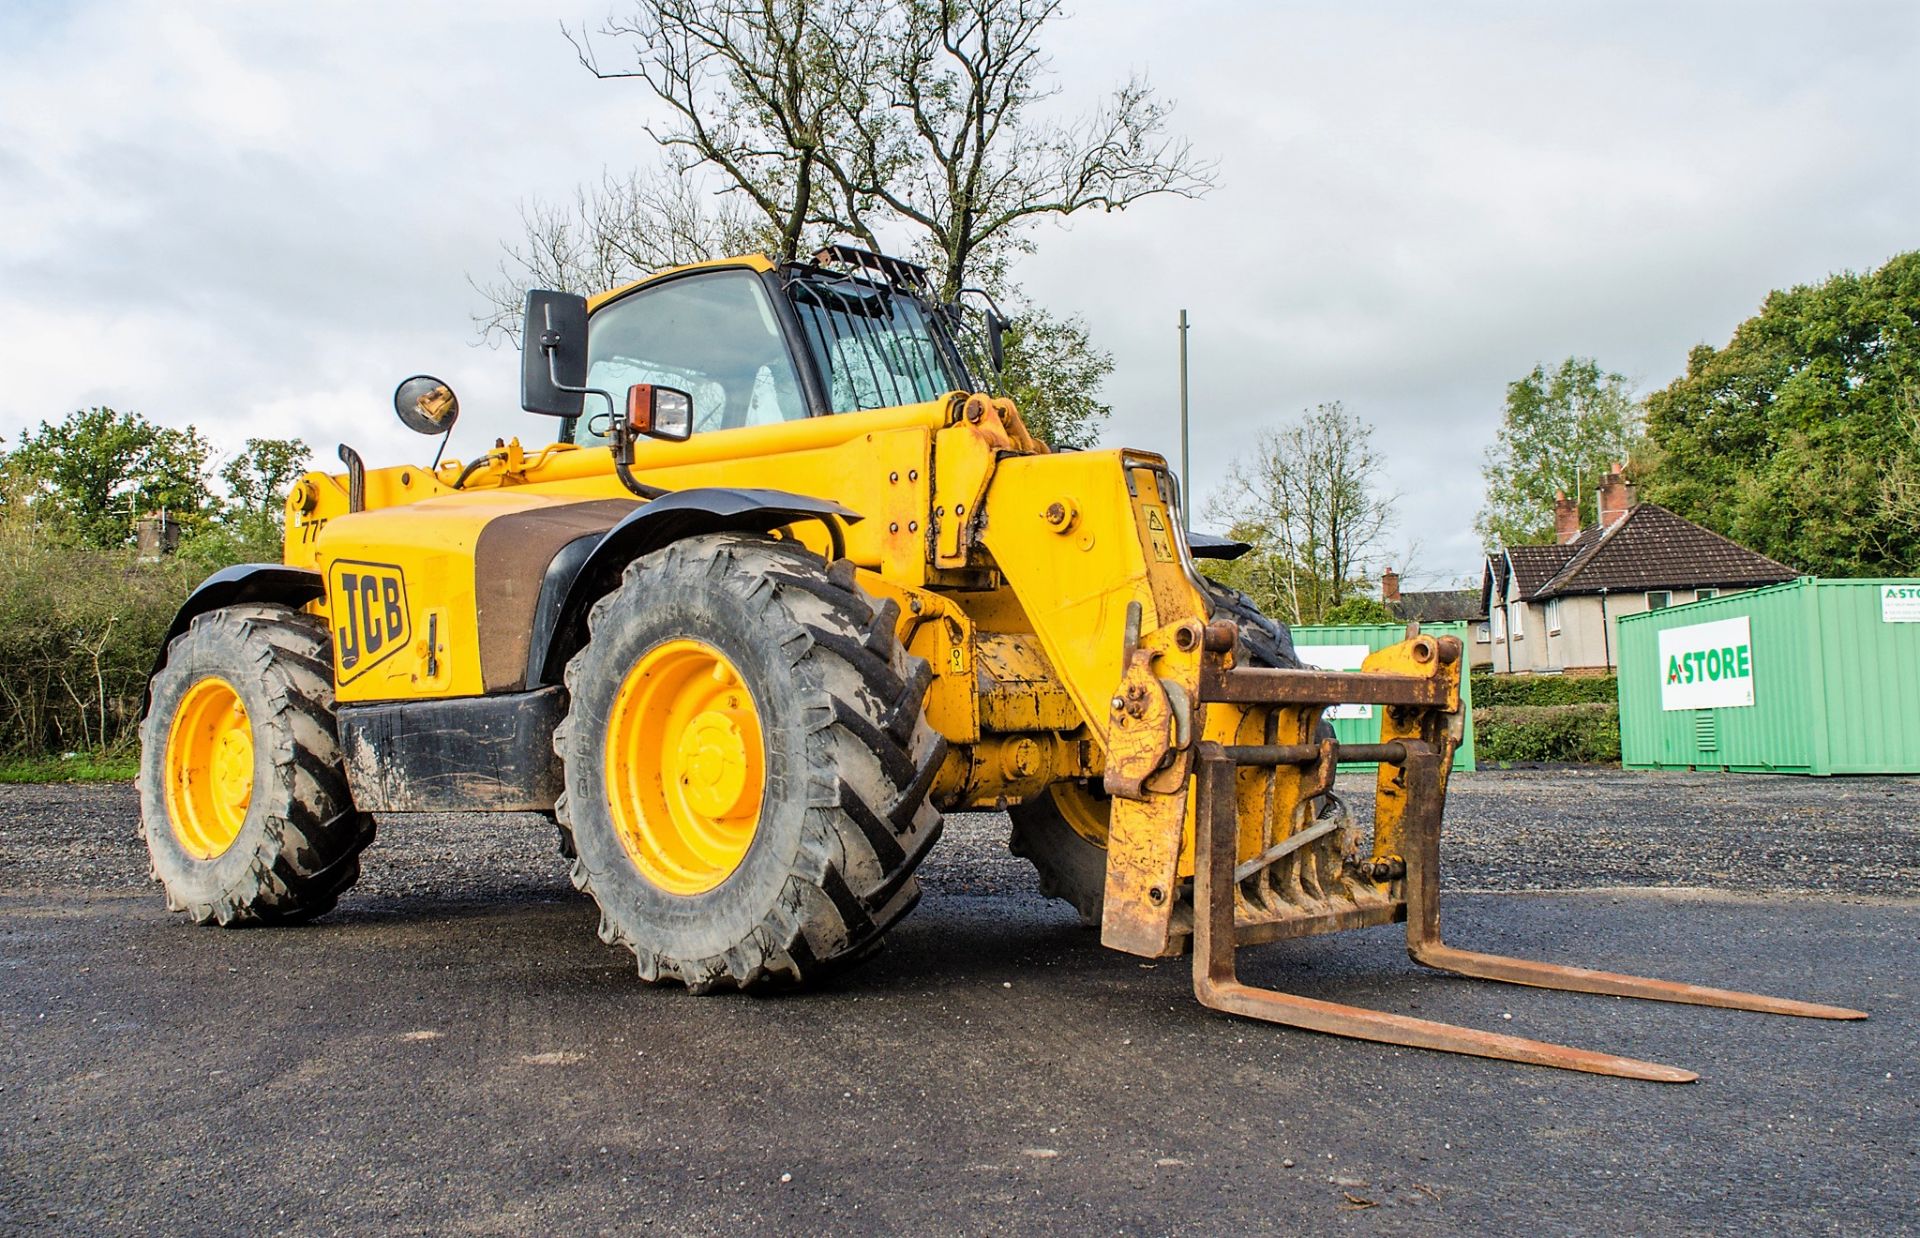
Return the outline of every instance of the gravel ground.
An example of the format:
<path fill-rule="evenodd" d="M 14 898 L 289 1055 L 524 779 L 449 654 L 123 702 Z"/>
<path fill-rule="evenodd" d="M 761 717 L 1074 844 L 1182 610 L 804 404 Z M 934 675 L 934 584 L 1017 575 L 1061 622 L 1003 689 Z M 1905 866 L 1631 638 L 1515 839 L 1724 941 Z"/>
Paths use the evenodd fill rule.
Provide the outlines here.
<path fill-rule="evenodd" d="M 1708 888 L 1722 891 L 1839 894 L 1905 898 L 1920 893 L 1920 778 L 1812 778 L 1549 769 L 1476 772 L 1456 776 L 1451 786 L 1442 852 L 1446 887 L 1458 890 L 1520 891 L 1634 887 Z M 388 821 L 363 859 L 363 877 L 348 898 L 419 895 L 469 899 L 542 897 L 570 891 L 547 824 L 533 817 L 436 816 Z M 0 888 L 77 887 L 99 890 L 151 889 L 137 833 L 138 797 L 125 785 L 0 786 Z M 1035 889 L 1030 867 L 1006 852 L 1003 815 L 950 814 L 945 836 L 921 872 L 927 891 L 982 896 L 1025 894 Z M 1371 819 L 1371 780 L 1343 775 L 1338 789 L 1361 821 Z"/>
<path fill-rule="evenodd" d="M 784 997 L 698 999 L 637 983 L 630 957 L 595 940 L 595 908 L 567 885 L 547 824 L 530 817 L 390 820 L 341 908 L 310 926 L 247 932 L 198 931 L 168 912 L 147 876 L 129 787 L 0 787 L 0 1233 L 887 1233 L 1688 1234 L 1913 1233 L 1920 1213 L 1920 959 L 1911 946 L 1920 930 L 1920 782 L 1513 770 L 1460 776 L 1449 815 L 1449 934 L 1459 945 L 1845 1004 L 1873 1013 L 1863 1024 L 1798 1020 L 1461 981 L 1414 967 L 1390 927 L 1247 950 L 1242 976 L 1303 995 L 1687 1065 L 1702 1081 L 1676 1088 L 1370 1044 L 1232 1020 L 1197 1006 L 1182 961 L 1152 963 L 1107 951 L 1005 851 L 1003 817 L 958 815 L 923 872 L 927 897 L 873 960 L 818 988 Z"/>

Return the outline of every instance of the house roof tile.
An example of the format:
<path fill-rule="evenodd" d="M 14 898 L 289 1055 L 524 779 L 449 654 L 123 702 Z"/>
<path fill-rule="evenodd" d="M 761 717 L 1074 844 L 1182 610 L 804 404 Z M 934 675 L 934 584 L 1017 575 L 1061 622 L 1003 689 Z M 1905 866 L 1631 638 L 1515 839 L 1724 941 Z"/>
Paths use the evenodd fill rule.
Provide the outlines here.
<path fill-rule="evenodd" d="M 1506 547 L 1506 554 L 1512 565 L 1517 590 L 1521 597 L 1531 597 L 1560 571 L 1576 553 L 1577 544 Z"/>
<path fill-rule="evenodd" d="M 1561 552 L 1555 569 L 1537 583 L 1515 563 L 1522 596 L 1534 601 L 1569 595 L 1676 588 L 1761 586 L 1793 579 L 1797 573 L 1785 565 L 1731 541 L 1654 503 L 1640 503 L 1610 527 L 1593 526 L 1568 545 L 1551 547 L 1514 547 L 1507 550 L 1511 557 L 1542 550 Z"/>
<path fill-rule="evenodd" d="M 1390 609 L 1401 618 L 1412 621 L 1433 623 L 1477 620 L 1485 617 L 1486 612 L 1481 600 L 1481 591 L 1472 589 L 1434 591 L 1403 591 L 1395 601 L 1388 604 Z"/>

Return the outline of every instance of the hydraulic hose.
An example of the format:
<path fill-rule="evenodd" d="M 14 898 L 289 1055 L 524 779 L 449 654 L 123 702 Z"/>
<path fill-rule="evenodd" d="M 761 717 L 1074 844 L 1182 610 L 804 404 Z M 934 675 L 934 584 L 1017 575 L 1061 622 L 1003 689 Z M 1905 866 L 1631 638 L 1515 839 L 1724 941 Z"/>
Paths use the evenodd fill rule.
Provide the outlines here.
<path fill-rule="evenodd" d="M 468 462 L 453 483 L 451 488 L 455 490 L 462 489 L 466 483 L 477 470 L 488 462 L 491 458 L 489 454 L 484 454 Z"/>

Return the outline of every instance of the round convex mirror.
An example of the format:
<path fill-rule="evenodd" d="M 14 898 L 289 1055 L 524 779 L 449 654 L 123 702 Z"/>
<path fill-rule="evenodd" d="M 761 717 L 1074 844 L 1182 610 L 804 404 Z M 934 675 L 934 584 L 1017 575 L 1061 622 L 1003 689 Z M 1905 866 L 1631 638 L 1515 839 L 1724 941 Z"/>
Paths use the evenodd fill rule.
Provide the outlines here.
<path fill-rule="evenodd" d="M 457 398 L 449 386 L 437 378 L 425 375 L 418 375 L 403 380 L 396 389 L 394 397 L 395 410 L 402 423 L 412 430 L 427 435 L 440 435 L 449 432 L 457 420 L 459 409 Z"/>

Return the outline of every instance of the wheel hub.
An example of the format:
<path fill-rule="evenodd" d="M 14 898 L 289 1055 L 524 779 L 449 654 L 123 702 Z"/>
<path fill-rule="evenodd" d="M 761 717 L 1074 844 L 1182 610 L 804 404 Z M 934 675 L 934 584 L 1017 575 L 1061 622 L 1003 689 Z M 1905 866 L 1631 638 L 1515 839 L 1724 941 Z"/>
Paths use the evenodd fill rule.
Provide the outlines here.
<path fill-rule="evenodd" d="M 602 759 L 610 819 L 625 851 L 643 877 L 670 893 L 693 896 L 718 887 L 741 865 L 756 834 L 763 793 L 765 740 L 757 707 L 734 664 L 715 647 L 699 640 L 681 639 L 663 643 L 640 655 L 616 692 L 609 715 Z"/>
<path fill-rule="evenodd" d="M 678 744 L 679 780 L 690 807 L 707 817 L 722 817 L 735 813 L 746 794 L 747 753 L 741 723 L 741 711 L 732 709 L 702 711 L 689 725 Z"/>
<path fill-rule="evenodd" d="M 208 860 L 221 855 L 234 844 L 245 821 L 253 790 L 255 754 L 249 715 L 236 690 L 226 679 L 211 676 L 194 683 L 182 698 L 169 729 L 164 766 L 169 821 L 181 846 L 195 859 Z"/>

